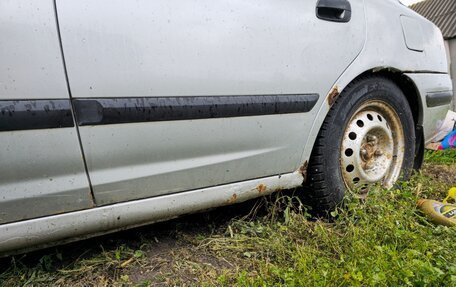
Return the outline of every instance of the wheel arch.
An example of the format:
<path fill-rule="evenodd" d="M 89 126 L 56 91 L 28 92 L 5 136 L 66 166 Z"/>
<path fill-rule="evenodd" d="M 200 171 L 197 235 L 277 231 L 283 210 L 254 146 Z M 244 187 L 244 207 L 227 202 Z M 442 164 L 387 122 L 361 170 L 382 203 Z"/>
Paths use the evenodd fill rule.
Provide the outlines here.
<path fill-rule="evenodd" d="M 423 125 L 423 103 L 418 89 L 416 85 L 403 71 L 390 67 L 380 67 L 368 70 L 362 73 L 352 80 L 350 83 L 357 80 L 359 78 L 369 76 L 382 76 L 389 79 L 395 83 L 401 90 L 404 94 L 408 102 L 412 112 L 415 125 Z"/>

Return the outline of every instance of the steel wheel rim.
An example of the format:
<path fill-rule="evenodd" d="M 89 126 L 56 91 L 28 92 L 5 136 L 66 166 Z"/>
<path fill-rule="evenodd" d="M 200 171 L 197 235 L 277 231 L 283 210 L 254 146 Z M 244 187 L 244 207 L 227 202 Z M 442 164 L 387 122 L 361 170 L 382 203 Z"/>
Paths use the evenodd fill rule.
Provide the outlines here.
<path fill-rule="evenodd" d="M 372 100 L 366 102 L 361 105 L 349 120 L 344 133 L 341 146 L 340 166 L 342 174 L 346 187 L 352 190 L 365 187 L 372 184 L 379 182 L 386 188 L 390 188 L 399 178 L 404 158 L 405 142 L 403 129 L 399 117 L 395 111 L 391 106 L 384 102 L 376 100 Z"/>

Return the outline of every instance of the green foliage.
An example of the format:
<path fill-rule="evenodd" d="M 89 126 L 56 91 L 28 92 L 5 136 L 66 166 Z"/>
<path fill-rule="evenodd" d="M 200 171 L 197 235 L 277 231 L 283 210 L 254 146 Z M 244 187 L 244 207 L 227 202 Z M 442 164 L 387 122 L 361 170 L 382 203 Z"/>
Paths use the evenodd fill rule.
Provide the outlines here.
<path fill-rule="evenodd" d="M 448 164 L 456 164 L 456 149 L 447 149 L 449 150 L 437 151 L 431 151 L 429 150 L 425 152 L 425 161 L 429 163 Z"/>
<path fill-rule="evenodd" d="M 225 273 L 223 281 L 217 284 L 223 286 L 456 286 L 456 257 L 454 253 L 456 249 L 456 229 L 430 224 L 416 209 L 416 202 L 420 197 L 443 198 L 448 187 L 423 176 L 417 175 L 409 182 L 404 183 L 399 188 L 388 191 L 377 187 L 371 189 L 367 201 L 362 201 L 354 194 L 346 199 L 345 206 L 331 213 L 332 218 L 330 222 L 324 220 L 310 221 L 304 209 L 288 198 L 281 199 L 270 207 L 271 211 L 281 210 L 282 218 L 271 215 L 251 221 L 235 221 L 230 225 L 234 236 L 227 238 L 221 238 L 211 244 L 211 251 L 233 258 L 243 258 L 244 268 L 232 275 L 232 281 Z M 245 256 L 247 252 L 252 256 Z"/>

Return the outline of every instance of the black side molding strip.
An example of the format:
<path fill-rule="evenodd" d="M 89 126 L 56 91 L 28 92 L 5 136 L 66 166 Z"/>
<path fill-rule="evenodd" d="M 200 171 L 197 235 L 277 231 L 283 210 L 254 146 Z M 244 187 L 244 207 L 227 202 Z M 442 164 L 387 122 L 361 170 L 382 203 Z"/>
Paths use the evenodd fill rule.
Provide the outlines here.
<path fill-rule="evenodd" d="M 300 94 L 288 95 L 216 96 L 161 97 L 125 98 L 73 99 L 73 106 L 78 125 L 102 125 L 140 122 L 186 120 L 253 116 L 309 112 L 315 105 L 319 98 L 319 94 Z M 37 100 L 0 100 L 0 132 L 5 131 L 45 129 L 74 127 L 70 99 L 39 99 Z"/>
<path fill-rule="evenodd" d="M 77 123 L 81 126 L 90 125 L 101 125 L 140 122 L 186 120 L 220 118 L 252 116 L 309 112 L 315 105 L 319 98 L 318 94 L 288 94 L 284 95 L 248 95 L 234 96 L 198 96 L 164 97 L 122 98 L 73 99 Z"/>
<path fill-rule="evenodd" d="M 426 101 L 427 107 L 433 107 L 450 104 L 451 101 L 453 97 L 453 92 L 451 91 L 444 91 L 446 92 L 442 92 L 428 93 L 426 96 Z"/>
<path fill-rule="evenodd" d="M 28 130 L 39 129 L 45 129 L 69 127 L 73 127 L 74 123 L 71 111 L 71 107 L 69 99 L 40 99 L 38 100 L 8 100 L 0 101 L 0 131 Z"/>

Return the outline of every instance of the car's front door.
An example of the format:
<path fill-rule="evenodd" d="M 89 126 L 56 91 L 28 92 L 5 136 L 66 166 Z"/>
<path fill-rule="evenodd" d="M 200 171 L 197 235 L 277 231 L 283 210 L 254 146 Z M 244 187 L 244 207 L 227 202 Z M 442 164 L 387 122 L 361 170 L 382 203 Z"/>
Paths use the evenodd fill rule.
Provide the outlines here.
<path fill-rule="evenodd" d="M 74 123 L 61 53 L 53 1 L 43 0 L 1 0 L 0 5 L 0 184 L 0 224 L 5 223 L 93 207 L 93 203 L 76 128 Z"/>
<path fill-rule="evenodd" d="M 363 0 L 351 0 L 351 19 L 347 22 L 326 21 L 316 17 L 317 0 L 241 0 L 237 1 L 183 0 L 132 1 L 128 0 L 57 0 L 57 10 L 70 87 L 75 103 L 77 121 L 80 126 L 81 138 L 96 201 L 100 205 L 291 172 L 298 169 L 304 145 L 319 108 L 334 82 L 361 51 L 365 36 Z"/>

